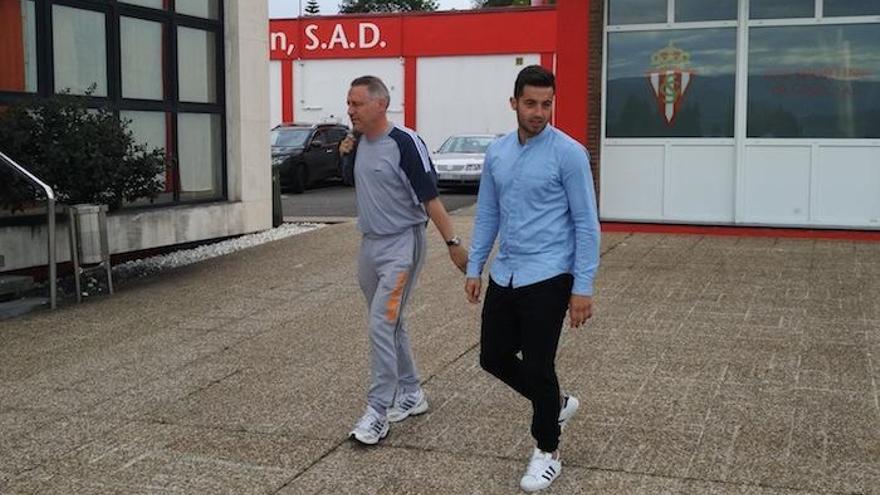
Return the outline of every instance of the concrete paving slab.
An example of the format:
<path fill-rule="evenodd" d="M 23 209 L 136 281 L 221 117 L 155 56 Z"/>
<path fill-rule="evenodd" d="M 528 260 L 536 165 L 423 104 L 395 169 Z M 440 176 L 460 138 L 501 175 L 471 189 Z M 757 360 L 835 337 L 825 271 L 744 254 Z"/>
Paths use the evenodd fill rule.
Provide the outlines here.
<path fill-rule="evenodd" d="M 25 471 L 32 470 L 61 457 L 119 427 L 124 423 L 119 421 L 71 416 L 54 418 L 30 430 L 14 436 L 4 443 L 0 453 L 0 465 L 17 475 Z"/>
<path fill-rule="evenodd" d="M 680 429 L 698 430 L 705 426 L 707 416 L 717 394 L 720 384 L 708 384 L 689 379 L 668 379 L 652 377 L 645 382 L 637 397 L 635 398 L 627 415 L 624 419 L 624 426 L 657 430 Z"/>
<path fill-rule="evenodd" d="M 526 465 L 528 452 L 524 452 L 521 459 L 504 459 L 488 456 L 458 456 L 441 452 L 404 448 L 389 448 L 367 449 L 349 445 L 343 446 L 283 489 L 280 494 L 314 493 L 319 494 L 389 494 L 454 493 L 504 494 L 517 493 L 519 480 Z M 641 475 L 601 472 L 563 465 L 563 473 L 555 484 L 543 493 L 589 494 L 600 493 L 660 493 L 672 480 Z M 352 473 L 346 477 L 338 473 Z"/>
<path fill-rule="evenodd" d="M 53 476 L 32 483 L 40 490 L 53 491 L 68 483 L 94 493 L 106 490 L 123 493 L 265 493 L 274 491 L 330 449 L 330 443 L 292 437 L 274 436 L 139 422 L 132 422 L 45 467 Z"/>
<path fill-rule="evenodd" d="M 462 277 L 453 270 L 433 228 L 425 272 L 407 312 L 413 346 L 432 408 L 429 413 L 393 426 L 391 436 L 376 449 L 356 449 L 344 438 L 362 411 L 369 378 L 364 302 L 354 276 L 359 237 L 351 224 L 339 224 L 121 286 L 117 295 L 0 324 L 0 492 L 21 493 L 513 493 L 531 448 L 528 404 L 478 367 L 479 307 L 463 303 Z M 597 283 L 596 316 L 585 329 L 564 332 L 557 362 L 562 387 L 582 399 L 582 409 L 561 440 L 566 472 L 548 493 L 685 493 L 704 494 L 878 493 L 880 450 L 880 281 L 875 244 L 803 240 L 615 233 L 603 237 L 603 263 Z M 456 228 L 467 237 L 472 217 L 456 215 Z"/>
<path fill-rule="evenodd" d="M 59 415 L 54 415 L 47 413 L 42 413 L 26 410 L 16 410 L 5 407 L 0 413 L 0 445 L 6 445 L 17 437 L 30 434 L 42 426 L 55 420 L 59 419 Z"/>
<path fill-rule="evenodd" d="M 702 430 L 698 427 L 689 427 L 670 429 L 648 429 L 640 427 L 618 426 L 597 463 L 599 468 L 616 471 L 635 472 L 667 477 L 682 478 L 688 474 L 688 464 L 699 448 Z"/>
<path fill-rule="evenodd" d="M 171 371 L 155 379 L 133 386 L 123 392 L 97 404 L 81 413 L 86 416 L 105 417 L 134 420 L 146 420 L 154 411 L 168 407 L 193 394 L 240 372 L 241 368 L 234 366 L 213 364 L 205 361 L 199 361 Z"/>
<path fill-rule="evenodd" d="M 866 392 L 872 390 L 874 385 L 869 368 L 869 359 L 866 347 L 862 345 L 848 345 L 825 342 L 821 343 L 807 343 L 801 347 L 799 354 L 800 360 L 799 366 L 798 385 L 807 388 L 837 390 L 846 390 Z"/>

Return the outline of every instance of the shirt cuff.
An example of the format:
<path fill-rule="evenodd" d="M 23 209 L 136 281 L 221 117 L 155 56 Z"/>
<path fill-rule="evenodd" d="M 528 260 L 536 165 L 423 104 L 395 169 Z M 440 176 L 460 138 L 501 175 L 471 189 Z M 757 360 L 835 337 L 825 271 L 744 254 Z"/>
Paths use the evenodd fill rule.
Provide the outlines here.
<path fill-rule="evenodd" d="M 593 296 L 593 287 L 592 281 L 585 281 L 575 280 L 572 291 L 572 295 L 587 296 Z"/>
<path fill-rule="evenodd" d="M 481 270 L 477 264 L 468 263 L 467 267 L 467 271 L 466 278 L 481 278 Z"/>

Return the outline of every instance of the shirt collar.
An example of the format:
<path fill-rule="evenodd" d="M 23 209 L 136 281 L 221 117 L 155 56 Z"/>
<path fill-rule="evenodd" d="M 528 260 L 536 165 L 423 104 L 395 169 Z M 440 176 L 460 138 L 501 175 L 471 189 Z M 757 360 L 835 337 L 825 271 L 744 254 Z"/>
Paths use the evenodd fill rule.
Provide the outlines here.
<path fill-rule="evenodd" d="M 539 144 L 546 140 L 552 132 L 552 125 L 548 123 L 542 131 L 533 137 L 531 139 L 527 140 L 525 144 L 520 146 L 525 146 L 533 144 Z M 519 145 L 519 140 L 517 135 L 517 142 Z"/>
<path fill-rule="evenodd" d="M 373 143 L 377 142 L 389 135 L 396 125 L 393 122 L 389 121 L 387 126 L 383 133 L 379 135 L 373 139 L 368 138 L 366 135 L 364 137 L 368 142 Z"/>

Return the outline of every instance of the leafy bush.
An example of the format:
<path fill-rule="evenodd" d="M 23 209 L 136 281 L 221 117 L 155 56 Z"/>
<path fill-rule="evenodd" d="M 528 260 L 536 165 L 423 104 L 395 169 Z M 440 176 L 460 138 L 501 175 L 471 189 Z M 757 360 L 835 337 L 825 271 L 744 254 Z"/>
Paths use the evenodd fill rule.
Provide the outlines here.
<path fill-rule="evenodd" d="M 83 100 L 63 93 L 52 97 L 10 107 L 0 115 L 0 150 L 52 187 L 59 201 L 68 204 L 88 203 L 105 204 L 112 210 L 120 208 L 124 202 L 144 198 L 153 198 L 163 189 L 162 176 L 166 167 L 165 152 L 161 149 L 148 150 L 145 146 L 136 143 L 127 121 L 118 119 L 107 109 L 88 109 Z M 33 198 L 33 190 L 6 172 L 0 176 L 0 207 L 13 210 L 20 209 Z"/>

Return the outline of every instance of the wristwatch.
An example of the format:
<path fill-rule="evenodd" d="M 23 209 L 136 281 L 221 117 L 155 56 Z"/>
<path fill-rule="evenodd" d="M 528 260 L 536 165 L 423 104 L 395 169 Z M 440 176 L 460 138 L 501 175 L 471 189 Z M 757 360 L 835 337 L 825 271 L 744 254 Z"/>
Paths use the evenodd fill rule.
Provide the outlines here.
<path fill-rule="evenodd" d="M 450 239 L 445 241 L 447 246 L 450 247 L 455 246 L 459 246 L 461 245 L 461 241 L 460 237 L 456 236 L 454 236 Z"/>

